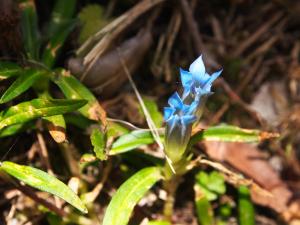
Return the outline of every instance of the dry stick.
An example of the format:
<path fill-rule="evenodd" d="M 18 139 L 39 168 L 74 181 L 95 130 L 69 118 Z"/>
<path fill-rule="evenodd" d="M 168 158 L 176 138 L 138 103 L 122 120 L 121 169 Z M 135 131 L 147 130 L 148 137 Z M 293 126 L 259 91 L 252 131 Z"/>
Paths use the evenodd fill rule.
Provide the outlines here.
<path fill-rule="evenodd" d="M 168 27 L 167 34 L 165 38 L 164 39 L 164 43 L 166 43 L 165 50 L 163 54 L 162 58 L 158 66 L 162 68 L 163 66 L 164 70 L 166 82 L 171 80 L 170 61 L 170 56 L 174 42 L 178 33 L 181 24 L 182 18 L 182 17 L 179 11 L 175 9 Z"/>
<path fill-rule="evenodd" d="M 41 133 L 39 132 L 37 132 L 37 137 L 40 148 L 37 148 L 41 151 L 39 151 L 41 159 L 43 163 L 46 167 L 47 168 L 47 172 L 52 175 L 54 175 L 52 170 L 51 165 L 49 161 L 49 157 L 46 145 L 43 137 Z"/>
<path fill-rule="evenodd" d="M 218 63 L 213 59 L 211 55 L 207 50 L 204 45 L 200 34 L 198 28 L 196 21 L 194 20 L 192 12 L 193 12 L 187 0 L 180 0 L 180 4 L 182 9 L 183 15 L 187 24 L 189 30 L 197 52 L 197 54 L 205 54 L 207 58 L 207 61 L 208 65 L 214 67 L 214 68 L 219 67 Z"/>
<path fill-rule="evenodd" d="M 269 20 L 265 23 L 255 32 L 249 37 L 240 44 L 239 44 L 237 49 L 234 51 L 233 55 L 234 57 L 238 57 L 240 55 L 249 47 L 258 39 L 276 22 L 282 17 L 283 13 L 279 12 L 280 13 L 277 13 Z"/>
<path fill-rule="evenodd" d="M 263 120 L 259 114 L 254 110 L 238 96 L 238 94 L 234 91 L 232 89 L 229 85 L 223 78 L 219 78 L 216 83 L 218 83 L 222 86 L 224 90 L 227 94 L 233 103 L 234 102 L 235 102 L 245 109 L 248 112 L 261 124 L 263 124 Z M 225 104 L 227 105 L 223 105 L 221 109 L 215 114 L 210 123 L 216 123 L 223 114 L 224 113 L 225 113 L 229 106 L 229 103 Z"/>
<path fill-rule="evenodd" d="M 215 37 L 218 43 L 217 48 L 220 55 L 225 55 L 225 49 L 224 42 L 225 44 L 223 32 L 219 21 L 215 16 L 211 16 L 211 23 Z"/>

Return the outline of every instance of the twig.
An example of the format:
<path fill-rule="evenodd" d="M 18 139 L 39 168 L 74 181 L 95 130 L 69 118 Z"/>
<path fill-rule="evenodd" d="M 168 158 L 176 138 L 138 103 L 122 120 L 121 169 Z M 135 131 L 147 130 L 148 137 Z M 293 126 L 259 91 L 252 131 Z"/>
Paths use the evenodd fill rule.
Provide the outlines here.
<path fill-rule="evenodd" d="M 237 49 L 234 51 L 233 55 L 234 57 L 238 57 L 240 55 L 251 45 L 258 39 L 276 22 L 282 17 L 283 13 L 281 12 L 277 13 L 266 22 L 255 32 L 240 44 L 239 44 Z"/>
<path fill-rule="evenodd" d="M 196 22 L 193 17 L 192 13 L 193 11 L 190 6 L 187 0 L 180 0 L 180 4 L 182 9 L 182 12 L 184 17 L 190 33 L 195 47 L 198 55 L 202 54 L 206 54 L 205 55 L 207 59 L 207 64 L 212 67 L 216 68 L 219 67 L 218 63 L 214 60 L 212 56 L 205 47 Z"/>

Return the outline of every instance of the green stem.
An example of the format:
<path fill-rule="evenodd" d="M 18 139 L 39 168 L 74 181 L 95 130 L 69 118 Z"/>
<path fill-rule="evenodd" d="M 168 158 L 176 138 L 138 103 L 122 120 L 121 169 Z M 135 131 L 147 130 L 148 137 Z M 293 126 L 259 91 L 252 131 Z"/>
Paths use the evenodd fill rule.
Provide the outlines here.
<path fill-rule="evenodd" d="M 167 198 L 164 204 L 164 208 L 163 211 L 165 219 L 171 221 L 171 219 L 173 212 L 175 201 L 175 196 L 177 188 L 180 182 L 180 177 L 176 176 L 174 176 L 169 180 L 165 180 L 164 187 L 165 185 L 165 189 L 167 192 Z"/>

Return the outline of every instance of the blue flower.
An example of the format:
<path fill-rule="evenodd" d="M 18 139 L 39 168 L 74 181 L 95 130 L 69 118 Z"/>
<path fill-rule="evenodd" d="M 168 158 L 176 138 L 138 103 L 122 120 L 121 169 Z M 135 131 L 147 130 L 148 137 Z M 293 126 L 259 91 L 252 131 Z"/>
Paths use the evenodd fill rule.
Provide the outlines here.
<path fill-rule="evenodd" d="M 190 66 L 188 71 L 186 71 L 180 68 L 181 80 L 183 88 L 184 88 L 182 97 L 184 101 L 189 103 L 193 101 L 200 101 L 200 99 L 203 95 L 206 96 L 212 93 L 211 90 L 212 83 L 216 80 L 217 77 L 221 74 L 222 70 L 220 70 L 210 75 L 206 72 L 204 63 L 201 54 Z"/>
<path fill-rule="evenodd" d="M 212 94 L 211 89 L 212 84 L 217 77 L 221 74 L 222 70 L 220 70 L 210 75 L 206 71 L 201 55 L 190 66 L 189 71 L 187 71 L 180 69 L 181 79 L 183 90 L 182 98 L 179 96 L 177 92 L 170 97 L 168 101 L 169 107 L 164 107 L 164 119 L 166 123 L 165 142 L 165 151 L 167 155 L 174 164 L 181 162 L 187 151 L 187 146 L 191 136 L 193 125 L 198 122 L 202 114 L 205 103 L 209 95 Z"/>
<path fill-rule="evenodd" d="M 164 107 L 164 119 L 166 123 L 165 142 L 165 151 L 168 156 L 174 163 L 179 161 L 182 157 L 186 150 L 187 145 L 191 135 L 192 125 L 196 121 L 196 117 L 194 114 L 197 106 L 196 102 L 189 105 L 184 104 L 177 92 L 170 97 L 168 101 L 169 107 Z"/>

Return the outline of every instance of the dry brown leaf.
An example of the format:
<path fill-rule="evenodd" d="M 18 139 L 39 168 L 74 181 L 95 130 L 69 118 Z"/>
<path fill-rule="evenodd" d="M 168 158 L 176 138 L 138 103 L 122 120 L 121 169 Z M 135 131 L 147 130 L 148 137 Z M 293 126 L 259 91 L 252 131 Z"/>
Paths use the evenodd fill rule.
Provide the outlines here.
<path fill-rule="evenodd" d="M 234 168 L 246 175 L 255 182 L 259 184 L 263 188 L 269 191 L 273 196 L 273 197 L 259 193 L 252 187 L 252 196 L 254 201 L 258 204 L 265 206 L 267 206 L 280 213 L 282 213 L 288 210 L 289 201 L 292 195 L 291 191 L 287 187 L 276 172 L 267 161 L 264 153 L 258 150 L 255 145 L 240 143 L 209 142 L 205 142 L 206 152 L 212 159 L 228 163 Z"/>

